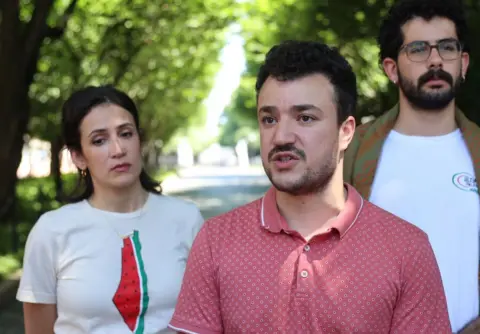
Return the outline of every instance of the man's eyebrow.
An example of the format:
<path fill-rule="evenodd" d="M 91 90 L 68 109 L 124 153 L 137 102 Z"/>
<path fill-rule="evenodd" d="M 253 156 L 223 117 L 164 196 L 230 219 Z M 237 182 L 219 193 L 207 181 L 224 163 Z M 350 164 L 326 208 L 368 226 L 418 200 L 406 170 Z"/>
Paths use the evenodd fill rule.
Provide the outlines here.
<path fill-rule="evenodd" d="M 298 105 L 293 105 L 291 109 L 296 112 L 302 112 L 308 110 L 317 110 L 321 112 L 323 112 L 320 108 L 312 104 L 300 104 Z"/>
<path fill-rule="evenodd" d="M 267 105 L 260 107 L 258 112 L 260 113 L 260 112 L 272 114 L 273 113 L 278 110 L 277 109 L 277 108 L 273 106 Z"/>
<path fill-rule="evenodd" d="M 296 105 L 293 105 L 290 109 L 291 112 L 298 113 L 308 110 L 315 110 L 323 113 L 323 110 L 313 104 L 300 104 Z M 261 113 L 274 114 L 272 113 L 278 112 L 278 108 L 274 106 L 268 105 L 264 105 L 259 108 L 258 112 Z"/>

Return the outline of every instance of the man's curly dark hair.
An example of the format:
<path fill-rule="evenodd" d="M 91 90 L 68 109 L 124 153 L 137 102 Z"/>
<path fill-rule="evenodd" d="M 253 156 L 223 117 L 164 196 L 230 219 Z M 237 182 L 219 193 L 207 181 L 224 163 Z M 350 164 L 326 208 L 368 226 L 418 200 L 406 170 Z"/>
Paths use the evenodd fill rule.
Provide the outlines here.
<path fill-rule="evenodd" d="M 463 47 L 463 50 L 468 52 L 469 48 L 467 39 L 468 29 L 463 6 L 461 0 L 399 0 L 392 6 L 381 24 L 377 41 L 380 48 L 379 59 L 381 63 L 386 58 L 390 58 L 397 60 L 400 47 L 403 45 L 404 41 L 402 30 L 403 25 L 414 18 L 422 18 L 427 21 L 435 17 L 445 18 L 451 20 L 455 25 L 458 38 Z"/>
<path fill-rule="evenodd" d="M 349 116 L 353 116 L 356 108 L 357 98 L 357 94 L 356 77 L 350 65 L 337 49 L 328 46 L 322 43 L 310 41 L 297 41 L 289 40 L 273 46 L 267 54 L 264 62 L 261 66 L 257 76 L 256 87 L 257 98 L 263 85 L 269 76 L 281 81 L 289 81 L 298 79 L 313 74 L 321 74 L 327 77 L 334 87 L 337 107 L 337 118 L 339 126 Z"/>

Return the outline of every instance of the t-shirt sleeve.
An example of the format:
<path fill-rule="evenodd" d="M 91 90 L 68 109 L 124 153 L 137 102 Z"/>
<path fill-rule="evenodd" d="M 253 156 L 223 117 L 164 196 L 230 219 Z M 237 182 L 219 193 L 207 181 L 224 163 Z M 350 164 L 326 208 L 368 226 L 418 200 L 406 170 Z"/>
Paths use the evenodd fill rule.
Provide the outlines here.
<path fill-rule="evenodd" d="M 405 249 L 409 252 L 404 264 L 401 295 L 397 303 L 392 321 L 391 334 L 397 334 L 422 333 L 427 334 L 433 333 L 444 334 L 450 334 L 452 333 L 443 285 L 437 262 L 428 239 L 426 236 L 417 239 L 409 245 L 405 245 Z"/>
<path fill-rule="evenodd" d="M 223 333 L 223 329 L 220 308 L 220 298 L 217 283 L 217 273 L 216 266 L 213 259 L 208 229 L 208 223 L 205 223 L 200 230 L 194 242 L 189 256 L 181 290 L 174 314 L 169 327 L 178 332 L 185 333 L 212 334 Z"/>
<path fill-rule="evenodd" d="M 56 287 L 57 283 L 56 274 L 57 245 L 55 236 L 53 231 L 49 229 L 49 219 L 44 214 L 37 222 L 29 233 L 26 244 L 23 262 L 23 271 L 19 286 L 17 293 L 17 299 L 22 302 L 48 304 L 56 304 Z"/>

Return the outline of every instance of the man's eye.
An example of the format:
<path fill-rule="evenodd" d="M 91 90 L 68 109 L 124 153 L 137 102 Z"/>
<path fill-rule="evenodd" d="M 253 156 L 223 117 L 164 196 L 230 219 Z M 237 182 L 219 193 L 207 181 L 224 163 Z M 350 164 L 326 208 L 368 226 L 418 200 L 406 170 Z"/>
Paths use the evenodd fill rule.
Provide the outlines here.
<path fill-rule="evenodd" d="M 307 123 L 313 121 L 313 118 L 311 116 L 305 115 L 301 115 L 300 118 L 301 121 Z"/>
<path fill-rule="evenodd" d="M 414 53 L 419 53 L 426 52 L 428 48 L 426 44 L 420 43 L 418 44 L 414 44 L 410 46 L 409 51 L 409 52 Z"/>
<path fill-rule="evenodd" d="M 262 123 L 267 124 L 274 124 L 275 120 L 273 117 L 266 116 L 262 118 Z"/>

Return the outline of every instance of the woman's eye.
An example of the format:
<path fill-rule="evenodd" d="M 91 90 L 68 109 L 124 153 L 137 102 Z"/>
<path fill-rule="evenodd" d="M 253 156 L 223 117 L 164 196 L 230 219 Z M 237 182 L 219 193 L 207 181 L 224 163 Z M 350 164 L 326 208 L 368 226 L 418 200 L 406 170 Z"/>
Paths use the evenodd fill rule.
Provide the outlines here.
<path fill-rule="evenodd" d="M 129 138 L 133 136 L 133 133 L 129 131 L 130 132 L 125 132 L 121 134 L 122 137 Z"/>
<path fill-rule="evenodd" d="M 101 138 L 97 138 L 99 139 L 95 139 L 92 141 L 92 145 L 93 144 L 97 146 L 102 145 L 105 141 L 105 139 Z"/>

